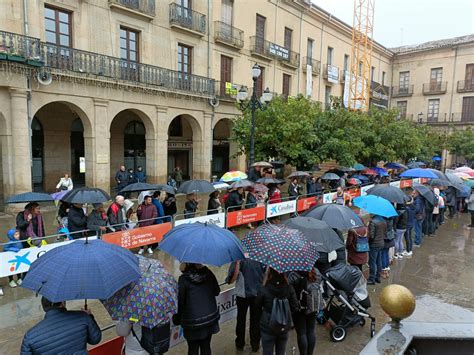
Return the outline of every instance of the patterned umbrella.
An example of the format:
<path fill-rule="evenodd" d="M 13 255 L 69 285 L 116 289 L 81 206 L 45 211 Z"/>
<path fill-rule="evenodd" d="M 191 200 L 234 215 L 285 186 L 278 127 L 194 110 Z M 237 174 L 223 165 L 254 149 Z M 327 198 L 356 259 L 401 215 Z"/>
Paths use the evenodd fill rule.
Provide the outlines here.
<path fill-rule="evenodd" d="M 255 184 L 253 187 L 254 191 L 257 192 L 262 192 L 264 193 L 268 191 L 269 189 L 265 185 L 261 184 Z"/>
<path fill-rule="evenodd" d="M 351 178 L 348 180 L 348 184 L 353 185 L 359 185 L 363 183 L 359 180 L 360 179 L 355 178 Z"/>
<path fill-rule="evenodd" d="M 302 232 L 287 227 L 283 225 L 276 225 L 266 224 L 247 234 L 241 242 L 247 250 L 250 259 L 260 262 L 272 268 L 280 273 L 292 271 L 310 271 L 314 265 L 319 256 L 314 245 L 307 240 Z"/>
<path fill-rule="evenodd" d="M 244 173 L 240 171 L 229 171 L 222 176 L 220 180 L 222 182 L 232 182 L 239 181 L 245 179 L 247 179 L 247 174 Z"/>
<path fill-rule="evenodd" d="M 159 261 L 138 256 L 141 275 L 140 279 L 130 284 L 116 292 L 112 297 L 102 302 L 113 320 L 130 320 L 150 329 L 160 324 L 168 322 L 171 315 L 177 313 L 177 283 L 173 276 L 167 272 Z"/>

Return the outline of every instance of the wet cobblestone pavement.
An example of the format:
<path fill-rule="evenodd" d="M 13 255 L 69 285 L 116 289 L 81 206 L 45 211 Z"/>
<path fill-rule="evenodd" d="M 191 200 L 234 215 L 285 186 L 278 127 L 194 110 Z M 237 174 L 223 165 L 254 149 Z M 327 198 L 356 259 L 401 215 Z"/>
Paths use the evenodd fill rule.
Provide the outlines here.
<path fill-rule="evenodd" d="M 424 238 L 422 248 L 416 248 L 412 257 L 396 261 L 391 267 L 391 275 L 379 285 L 368 287 L 372 303 L 371 313 L 377 318 L 377 331 L 389 320 L 378 304 L 378 294 L 385 285 L 392 283 L 402 284 L 411 290 L 417 297 L 417 307 L 414 314 L 407 320 L 447 322 L 474 323 L 474 271 L 472 267 L 474 252 L 474 230 L 467 227 L 469 220 L 467 213 L 446 221 L 446 224 L 440 227 L 436 236 L 431 238 Z M 6 294 L 0 298 L 0 354 L 17 354 L 25 331 L 42 319 L 44 314 L 40 306 L 40 301 L 32 292 L 19 288 L 11 289 L 7 284 L 7 279 L 1 279 L 0 284 Z M 357 326 L 348 330 L 348 335 L 342 343 L 334 343 L 330 341 L 329 330 L 323 326 L 317 326 L 317 354 L 357 354 L 370 339 L 368 323 L 364 327 Z M 249 345 L 242 351 L 235 350 L 234 337 L 235 320 L 221 325 L 221 331 L 213 337 L 212 344 L 213 354 L 251 354 Z M 99 301 L 90 301 L 89 305 L 101 328 L 110 325 L 112 321 Z M 163 253 L 155 253 L 154 257 L 158 257 L 169 271 L 178 276 L 178 262 Z M 0 220 L 1 241 L 13 219 L 4 215 Z M 292 331 L 287 349 L 287 354 L 298 354 L 295 335 Z M 186 343 L 182 343 L 168 351 L 171 355 L 187 353 Z M 218 280 L 223 280 L 228 269 L 224 267 L 214 269 Z M 79 309 L 83 305 L 82 301 L 68 302 L 68 309 Z M 115 329 L 104 331 L 103 340 L 115 337 Z M 52 232 L 52 223 L 46 227 L 47 232 Z"/>

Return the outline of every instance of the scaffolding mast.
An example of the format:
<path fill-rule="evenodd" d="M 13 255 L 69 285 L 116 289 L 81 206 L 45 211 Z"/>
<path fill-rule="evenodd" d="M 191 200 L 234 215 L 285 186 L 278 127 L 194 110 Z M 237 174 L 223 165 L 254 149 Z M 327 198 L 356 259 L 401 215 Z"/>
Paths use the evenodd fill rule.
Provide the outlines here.
<path fill-rule="evenodd" d="M 354 11 L 352 37 L 352 41 L 351 62 L 349 76 L 349 87 L 348 108 L 351 110 L 357 110 L 368 111 L 369 107 L 371 75 L 371 67 L 373 44 L 374 5 L 374 0 L 354 0 Z"/>

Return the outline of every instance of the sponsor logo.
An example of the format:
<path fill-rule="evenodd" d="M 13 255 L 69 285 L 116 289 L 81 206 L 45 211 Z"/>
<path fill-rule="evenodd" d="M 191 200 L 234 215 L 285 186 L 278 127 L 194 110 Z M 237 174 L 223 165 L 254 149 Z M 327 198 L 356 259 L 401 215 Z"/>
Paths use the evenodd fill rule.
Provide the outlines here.
<path fill-rule="evenodd" d="M 28 254 L 29 256 L 30 252 L 28 252 L 23 255 L 16 255 L 14 259 L 8 261 L 8 263 L 11 263 L 10 270 L 12 272 L 18 270 L 22 263 L 29 267 L 31 264 L 30 260 L 28 260 Z"/>

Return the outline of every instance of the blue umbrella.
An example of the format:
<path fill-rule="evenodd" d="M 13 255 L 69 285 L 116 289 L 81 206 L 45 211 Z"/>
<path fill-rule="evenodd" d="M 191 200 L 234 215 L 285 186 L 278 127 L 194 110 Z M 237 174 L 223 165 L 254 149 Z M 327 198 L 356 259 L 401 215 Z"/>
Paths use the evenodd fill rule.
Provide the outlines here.
<path fill-rule="evenodd" d="M 194 223 L 178 225 L 167 233 L 160 244 L 160 249 L 177 258 L 180 262 L 206 264 L 216 266 L 220 266 L 237 260 L 244 259 L 244 251 L 240 241 L 231 231 L 210 224 Z"/>
<path fill-rule="evenodd" d="M 368 195 L 364 196 L 359 196 L 353 200 L 353 205 L 364 210 L 371 214 L 379 215 L 387 218 L 396 216 L 398 215 L 394 207 L 389 201 L 384 198 L 378 196 L 372 195 Z"/>
<path fill-rule="evenodd" d="M 9 198 L 6 203 L 10 204 L 17 203 L 42 202 L 50 202 L 54 201 L 52 197 L 48 194 L 44 193 L 30 192 L 20 194 L 14 195 Z"/>
<path fill-rule="evenodd" d="M 363 182 L 368 182 L 369 180 L 370 179 L 366 176 L 361 174 L 356 174 L 358 175 L 353 175 L 352 177 L 357 179 Z"/>
<path fill-rule="evenodd" d="M 414 168 L 406 171 L 401 174 L 400 173 L 400 177 L 413 178 L 438 178 L 438 176 L 430 170 L 418 168 Z"/>
<path fill-rule="evenodd" d="M 386 170 L 386 169 L 379 167 L 373 167 L 375 168 L 370 168 L 373 170 L 377 172 L 379 176 L 385 177 L 383 176 L 389 176 L 389 175 Z"/>
<path fill-rule="evenodd" d="M 421 161 L 413 161 L 415 162 L 411 162 L 407 164 L 407 167 L 410 168 L 421 168 L 426 167 L 426 163 L 425 163 Z"/>
<path fill-rule="evenodd" d="M 357 163 L 353 165 L 353 169 L 357 171 L 361 171 L 367 168 L 362 164 L 358 163 Z"/>
<path fill-rule="evenodd" d="M 125 286 L 134 281 L 138 280 L 141 274 L 137 257 L 128 250 L 115 245 L 106 243 L 100 240 L 78 240 L 69 244 L 55 248 L 51 250 L 33 262 L 23 282 L 22 287 L 35 291 L 53 302 L 81 299 L 106 299 Z"/>
<path fill-rule="evenodd" d="M 394 162 L 390 162 L 390 163 L 385 164 L 385 167 L 389 169 L 408 169 L 408 167 L 402 164 Z"/>
<path fill-rule="evenodd" d="M 431 159 L 434 161 L 441 161 L 442 159 L 442 158 L 438 156 L 435 156 Z"/>

